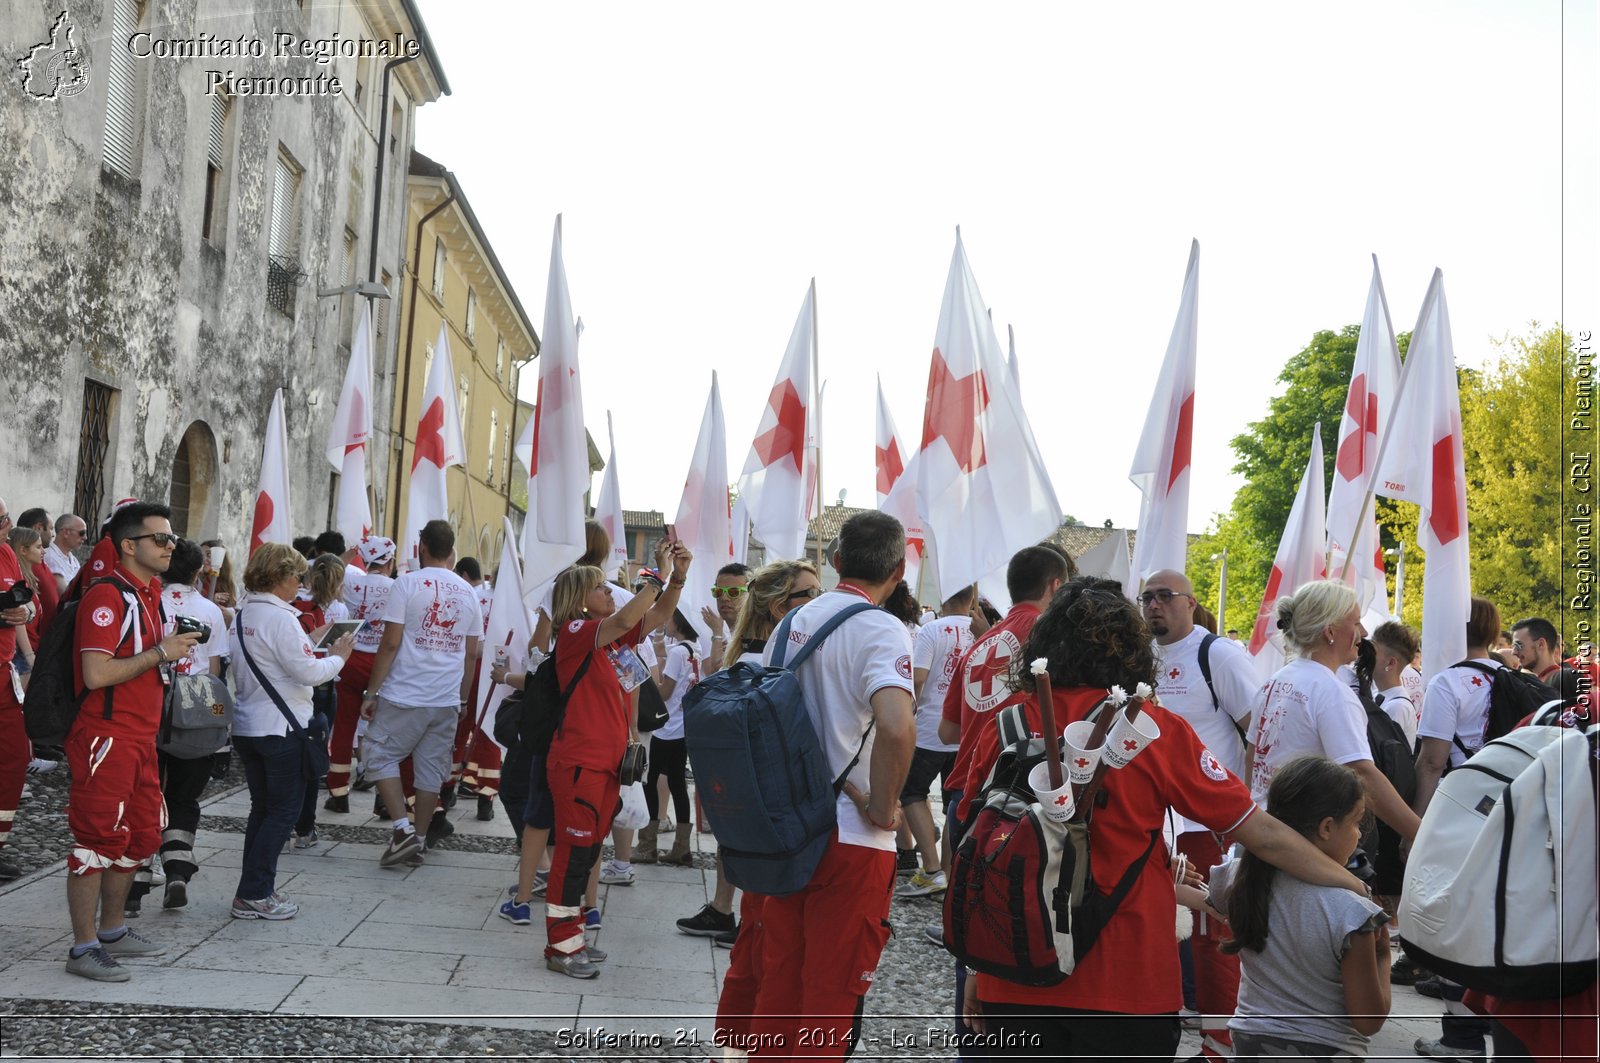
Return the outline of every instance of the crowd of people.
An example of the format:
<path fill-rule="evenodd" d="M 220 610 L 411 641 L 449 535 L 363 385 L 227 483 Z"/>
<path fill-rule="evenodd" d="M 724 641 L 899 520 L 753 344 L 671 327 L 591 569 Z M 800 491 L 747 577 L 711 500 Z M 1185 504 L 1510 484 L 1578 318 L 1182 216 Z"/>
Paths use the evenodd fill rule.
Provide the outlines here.
<path fill-rule="evenodd" d="M 350 815 L 352 791 L 376 790 L 374 811 L 392 824 L 380 867 L 415 868 L 454 828 L 448 814 L 465 797 L 485 821 L 502 812 L 520 851 L 519 880 L 499 909 L 506 921 L 529 926 L 542 896 L 547 969 L 578 980 L 600 978 L 607 956 L 586 933 L 599 926 L 598 886 L 634 886 L 636 864 L 692 865 L 691 736 L 684 728 L 686 697 L 719 670 L 772 664 L 775 631 L 799 648 L 843 609 L 866 602 L 794 671 L 837 793 L 837 825 L 811 879 L 795 894 L 740 897 L 718 861 L 713 899 L 676 926 L 732 949 L 717 1016 L 718 1043 L 756 1055 L 844 1057 L 854 1045 L 896 900 L 941 896 L 950 888 L 955 847 L 985 801 L 1005 743 L 996 721 L 1014 709 L 1036 735 L 1046 720 L 1027 662 L 1043 662 L 1056 730 L 1090 719 L 1124 691 L 1141 690 L 1149 746 L 1106 777 L 1094 800 L 1091 887 L 1121 896 L 1069 978 L 1041 987 L 955 965 L 949 974 L 961 1055 L 1173 1056 L 1187 1011 L 1197 1017 L 1204 1057 L 1360 1056 L 1389 1013 L 1391 982 L 1429 984 L 1427 972 L 1392 958 L 1390 932 L 1407 852 L 1442 778 L 1485 743 L 1491 678 L 1501 668 L 1531 672 L 1585 720 L 1594 676 L 1586 659 L 1568 660 L 1554 624 L 1533 616 L 1504 629 L 1493 603 L 1473 599 L 1466 660 L 1420 684 L 1418 636 L 1395 619 L 1366 632 L 1355 593 L 1338 580 L 1310 583 L 1277 603 L 1277 628 L 1290 660 L 1266 681 L 1238 639 L 1217 635 L 1182 571 L 1153 572 L 1133 602 L 1115 582 L 1078 575 L 1072 558 L 1051 543 L 1019 550 L 1005 572 L 1011 607 L 1002 617 L 970 586 L 923 610 L 904 581 L 905 530 L 881 512 L 853 515 L 827 552 L 835 587 L 807 560 L 721 568 L 697 626 L 678 606 L 694 558 L 669 535 L 626 589 L 605 579 L 611 544 L 592 521 L 585 555 L 556 578 L 539 610 L 522 671 L 496 656 L 488 679 L 531 697 L 545 681 L 564 705 L 546 746 L 522 731 L 503 749 L 473 712 L 493 589 L 475 558 L 456 558 L 454 531 L 442 520 L 421 529 L 417 569 L 395 574 L 396 543 L 375 535 L 350 546 L 337 534 L 255 548 L 243 564 L 241 598 L 227 548 L 174 536 L 166 506 L 125 499 L 105 522 L 87 560 L 83 518 L 0 509 L 0 659 L 11 672 L 0 690 L 0 879 L 22 873 L 3 853 L 29 773 L 57 767 L 28 741 L 21 702 L 57 614 L 70 626 L 71 671 L 82 706 L 58 752 L 71 774 L 67 892 L 73 936 L 66 969 L 94 980 L 128 980 L 121 958 L 163 951 L 127 923 L 158 888 L 163 908 L 186 906 L 202 790 L 236 759 L 251 801 L 232 916 L 290 920 L 299 906 L 275 887 L 279 853 L 316 844 L 318 817 Z M 1439 1038 L 1417 1041 L 1419 1056 L 1549 1058 L 1550 1035 L 1506 1007 L 1434 981 L 1448 1005 Z M 216 748 L 180 749 L 170 735 L 169 689 L 198 678 L 231 702 L 231 733 Z M 1414 753 L 1414 785 L 1392 778 L 1371 744 L 1370 712 L 1390 718 Z M 644 803 L 643 827 L 617 826 L 627 790 Z M 641 731 L 650 699 L 659 699 L 666 722 Z M 943 944 L 943 919 L 925 932 Z"/>

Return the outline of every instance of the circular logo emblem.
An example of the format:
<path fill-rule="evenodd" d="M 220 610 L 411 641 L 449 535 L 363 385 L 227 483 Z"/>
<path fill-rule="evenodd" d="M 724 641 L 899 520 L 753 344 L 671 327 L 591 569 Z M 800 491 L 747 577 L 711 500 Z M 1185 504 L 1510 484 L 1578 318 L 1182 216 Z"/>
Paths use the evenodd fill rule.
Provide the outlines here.
<path fill-rule="evenodd" d="M 108 607 L 102 606 L 96 608 L 91 615 L 91 620 L 96 626 L 105 627 L 110 627 L 115 621 L 115 613 Z"/>
<path fill-rule="evenodd" d="M 1216 781 L 1224 781 L 1227 777 L 1226 770 L 1217 758 L 1207 749 L 1202 749 L 1200 760 L 1200 766 L 1203 773 L 1208 777 Z"/>
<path fill-rule="evenodd" d="M 91 568 L 93 572 L 98 573 L 105 571 L 106 567 L 106 562 L 100 558 L 93 561 Z"/>
<path fill-rule="evenodd" d="M 568 624 L 568 631 L 572 633 L 578 632 L 582 627 L 582 621 L 574 620 Z"/>
<path fill-rule="evenodd" d="M 901 674 L 903 678 L 912 679 L 912 666 L 910 657 L 907 655 L 902 655 L 897 661 L 896 665 L 897 671 Z"/>
<path fill-rule="evenodd" d="M 1010 630 L 1002 630 L 974 649 L 968 660 L 965 676 L 965 696 L 967 705 L 976 713 L 989 713 L 1011 696 L 1012 692 L 1005 682 L 1013 654 L 1021 652 L 1020 642 Z"/>

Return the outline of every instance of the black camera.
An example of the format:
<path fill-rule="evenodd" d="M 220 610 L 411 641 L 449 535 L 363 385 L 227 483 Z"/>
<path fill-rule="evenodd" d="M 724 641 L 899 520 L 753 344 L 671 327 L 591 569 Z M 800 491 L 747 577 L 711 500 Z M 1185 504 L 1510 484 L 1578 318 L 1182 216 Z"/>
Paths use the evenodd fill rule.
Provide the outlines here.
<path fill-rule="evenodd" d="M 194 633 L 199 633 L 202 642 L 210 640 L 212 629 L 209 625 L 195 618 L 180 615 L 174 618 L 174 633 L 180 635 Z"/>
<path fill-rule="evenodd" d="M 18 582 L 5 591 L 0 593 L 0 610 L 8 610 L 22 607 L 28 604 L 34 597 L 34 592 L 26 583 Z"/>

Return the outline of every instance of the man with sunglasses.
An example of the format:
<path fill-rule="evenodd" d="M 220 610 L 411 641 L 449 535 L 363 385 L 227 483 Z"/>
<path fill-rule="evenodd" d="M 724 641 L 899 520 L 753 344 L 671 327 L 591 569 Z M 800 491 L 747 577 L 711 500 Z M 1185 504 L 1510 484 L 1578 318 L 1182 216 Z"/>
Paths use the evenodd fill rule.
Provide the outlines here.
<path fill-rule="evenodd" d="M 1156 669 L 1156 689 L 1162 706 L 1185 718 L 1213 757 L 1201 767 L 1220 781 L 1222 771 L 1242 776 L 1249 719 L 1262 685 L 1253 663 L 1239 644 L 1195 625 L 1194 616 L 1197 602 L 1188 579 L 1180 571 L 1164 570 L 1152 573 L 1137 601 L 1152 634 Z M 1233 1047 L 1226 1023 L 1236 1005 L 1240 977 L 1239 958 L 1218 951 L 1227 936 L 1224 926 L 1195 913 L 1195 932 L 1190 939 L 1194 957 L 1196 1003 L 1201 1014 L 1202 1055 L 1209 1059 L 1228 1058 Z M 1178 817 L 1176 848 L 1208 878 L 1210 868 L 1221 862 L 1222 852 L 1215 835 L 1203 825 Z"/>
<path fill-rule="evenodd" d="M 716 609 L 702 608 L 702 618 L 712 634 L 710 652 L 710 659 L 719 667 L 726 650 L 726 634 L 736 623 L 752 570 L 745 564 L 735 562 L 724 566 L 718 571 L 713 585 L 710 589 Z"/>
<path fill-rule="evenodd" d="M 64 743 L 73 785 L 67 815 L 75 846 L 68 858 L 67 895 L 74 937 L 65 968 L 71 973 L 100 981 L 126 981 L 130 976 L 117 957 L 157 955 L 165 950 L 125 926 L 125 904 L 134 871 L 159 848 L 164 815 L 155 744 L 168 677 L 162 663 L 184 659 L 200 640 L 199 632 L 163 636 L 160 574 L 166 572 L 176 543 L 167 506 L 138 502 L 121 507 L 109 523 L 107 535 L 117 554 L 110 576 L 85 587 L 75 618 L 78 687 L 88 693 Z"/>

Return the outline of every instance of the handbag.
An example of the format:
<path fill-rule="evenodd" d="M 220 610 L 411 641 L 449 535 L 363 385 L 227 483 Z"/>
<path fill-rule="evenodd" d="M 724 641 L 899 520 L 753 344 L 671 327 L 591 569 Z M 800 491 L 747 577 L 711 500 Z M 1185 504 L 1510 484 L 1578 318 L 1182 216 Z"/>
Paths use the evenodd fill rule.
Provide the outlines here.
<path fill-rule="evenodd" d="M 243 606 L 235 614 L 236 642 L 247 664 L 256 680 L 284 717 L 293 736 L 302 741 L 305 748 L 310 777 L 314 779 L 326 776 L 330 769 L 330 760 L 325 736 L 319 739 L 313 732 L 300 724 L 279 693 L 268 681 L 251 656 L 244 638 L 242 624 Z"/>
<path fill-rule="evenodd" d="M 623 788 L 644 781 L 648 765 L 646 748 L 643 744 L 631 742 L 627 746 L 618 769 L 619 783 Z"/>
<path fill-rule="evenodd" d="M 232 693 L 220 678 L 207 672 L 193 675 L 173 675 L 164 699 L 162 720 L 157 742 L 158 751 L 180 759 L 191 760 L 210 756 L 227 743 L 233 720 L 235 705 Z"/>
<path fill-rule="evenodd" d="M 669 716 L 666 704 L 653 678 L 644 681 L 637 689 L 637 729 L 641 734 L 656 731 L 667 724 Z"/>

